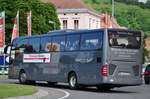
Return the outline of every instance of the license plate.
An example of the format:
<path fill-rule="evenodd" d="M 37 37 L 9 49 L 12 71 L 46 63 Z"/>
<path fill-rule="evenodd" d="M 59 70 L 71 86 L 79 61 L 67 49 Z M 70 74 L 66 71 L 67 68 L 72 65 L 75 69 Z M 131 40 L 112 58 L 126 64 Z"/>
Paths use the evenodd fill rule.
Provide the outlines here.
<path fill-rule="evenodd" d="M 127 72 L 119 72 L 119 75 L 124 76 L 129 76 L 131 74 Z"/>

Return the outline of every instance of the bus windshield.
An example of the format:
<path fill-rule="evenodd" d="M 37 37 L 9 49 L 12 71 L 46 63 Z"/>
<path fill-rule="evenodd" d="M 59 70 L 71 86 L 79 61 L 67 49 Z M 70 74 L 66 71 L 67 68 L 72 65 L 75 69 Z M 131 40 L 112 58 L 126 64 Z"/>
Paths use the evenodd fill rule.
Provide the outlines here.
<path fill-rule="evenodd" d="M 110 47 L 125 48 L 134 49 L 139 49 L 141 45 L 141 33 L 137 32 L 131 33 L 133 32 L 121 31 L 108 31 L 108 33 L 109 43 Z"/>

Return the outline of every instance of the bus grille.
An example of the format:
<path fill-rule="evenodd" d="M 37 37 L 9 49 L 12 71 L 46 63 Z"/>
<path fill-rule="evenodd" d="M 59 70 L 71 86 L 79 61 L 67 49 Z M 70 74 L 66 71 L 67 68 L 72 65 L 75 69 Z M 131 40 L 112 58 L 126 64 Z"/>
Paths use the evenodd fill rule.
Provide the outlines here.
<path fill-rule="evenodd" d="M 109 75 L 113 75 L 114 72 L 117 66 L 113 64 L 110 64 L 109 67 Z"/>
<path fill-rule="evenodd" d="M 133 66 L 133 71 L 135 76 L 139 76 L 139 66 L 137 65 L 135 66 Z"/>

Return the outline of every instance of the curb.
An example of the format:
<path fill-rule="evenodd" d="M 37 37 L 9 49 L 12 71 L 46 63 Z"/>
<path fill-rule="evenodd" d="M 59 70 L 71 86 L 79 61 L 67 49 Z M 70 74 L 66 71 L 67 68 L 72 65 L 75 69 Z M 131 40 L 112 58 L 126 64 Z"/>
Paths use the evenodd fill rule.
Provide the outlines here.
<path fill-rule="evenodd" d="M 38 89 L 38 92 L 31 95 L 25 96 L 12 97 L 8 98 L 3 98 L 6 99 L 40 99 L 40 98 L 48 95 L 48 92 L 41 89 Z"/>

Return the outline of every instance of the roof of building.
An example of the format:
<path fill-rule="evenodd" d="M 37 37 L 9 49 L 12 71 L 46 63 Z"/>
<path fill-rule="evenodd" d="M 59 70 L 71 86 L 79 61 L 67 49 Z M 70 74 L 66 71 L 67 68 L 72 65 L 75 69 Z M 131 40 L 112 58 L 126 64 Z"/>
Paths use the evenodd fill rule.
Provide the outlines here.
<path fill-rule="evenodd" d="M 100 17 L 100 13 L 97 12 L 83 3 L 81 0 L 40 0 L 45 3 L 46 3 L 50 2 L 54 4 L 55 4 L 56 8 L 57 8 L 57 12 L 60 13 L 64 12 L 62 13 L 66 12 L 64 13 L 75 12 L 87 12 L 95 15 L 99 17 Z"/>
<path fill-rule="evenodd" d="M 104 28 L 112 28 L 112 19 L 110 15 L 106 13 L 107 14 L 102 14 L 101 17 L 101 26 L 99 27 Z M 126 27 L 122 27 L 118 24 L 116 19 L 114 17 L 113 21 L 114 25 L 114 28 L 126 29 Z"/>
<path fill-rule="evenodd" d="M 62 9 L 75 8 L 87 8 L 92 10 L 92 9 L 79 0 L 41 0 L 41 1 L 46 3 L 51 2 L 55 4 L 57 9 Z"/>

